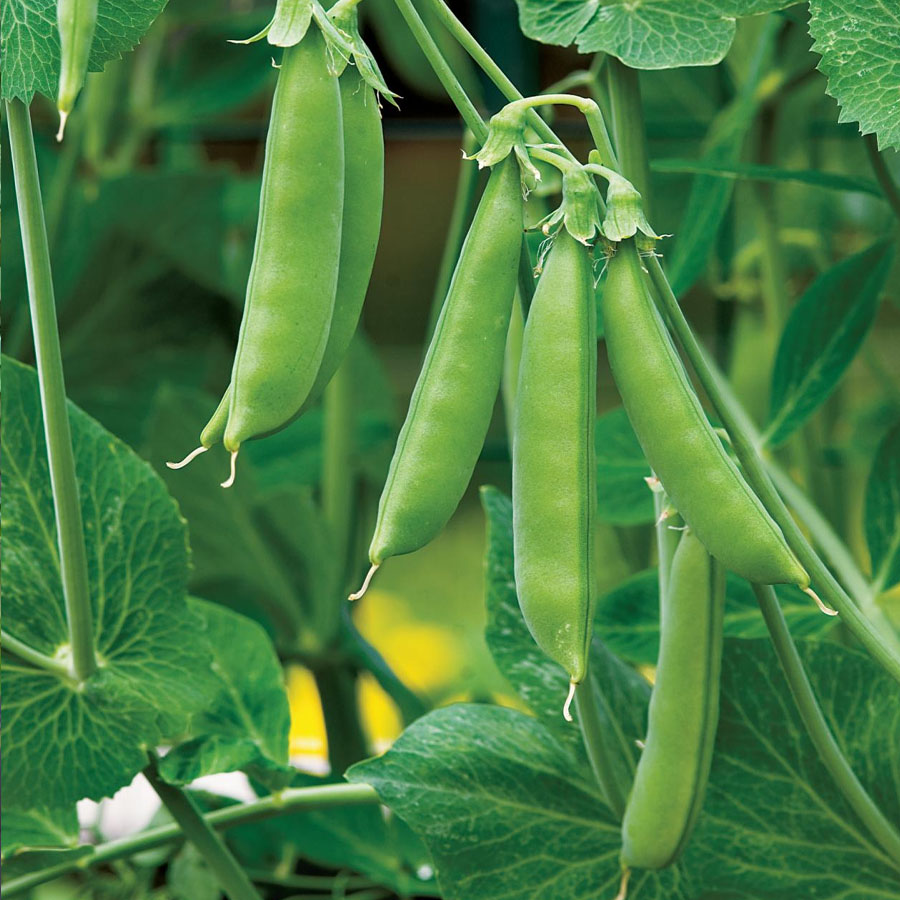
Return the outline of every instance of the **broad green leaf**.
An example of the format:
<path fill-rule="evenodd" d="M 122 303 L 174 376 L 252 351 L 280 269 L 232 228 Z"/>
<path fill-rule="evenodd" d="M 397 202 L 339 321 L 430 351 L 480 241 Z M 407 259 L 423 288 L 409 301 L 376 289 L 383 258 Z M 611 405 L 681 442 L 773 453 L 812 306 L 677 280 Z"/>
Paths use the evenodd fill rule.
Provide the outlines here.
<path fill-rule="evenodd" d="M 499 669 L 522 699 L 572 756 L 587 764 L 579 729 L 563 719 L 561 712 L 568 684 L 564 670 L 544 656 L 531 637 L 520 612 L 515 588 L 512 531 L 512 507 L 510 499 L 494 488 L 482 488 L 482 500 L 488 520 L 488 545 L 485 568 L 487 617 L 486 641 Z M 593 680 L 595 692 L 602 705 L 600 716 L 606 730 L 615 735 L 613 758 L 622 785 L 630 784 L 636 762 L 637 751 L 634 741 L 644 735 L 644 710 L 650 689 L 644 679 L 614 656 L 595 638 L 593 645 L 589 675 Z"/>
<path fill-rule="evenodd" d="M 601 51 L 616 56 L 629 66 L 640 69 L 660 69 L 684 66 L 713 65 L 724 57 L 734 38 L 736 17 L 760 14 L 791 6 L 791 0 L 645 0 L 638 2 L 627 0 L 600 3 L 595 0 L 517 0 L 522 31 L 530 38 L 546 43 L 566 46 L 575 43 L 582 54 Z"/>
<path fill-rule="evenodd" d="M 190 716 L 210 698 L 209 650 L 197 637 L 201 624 L 185 602 L 188 558 L 185 525 L 161 481 L 145 462 L 81 411 L 70 405 L 69 414 L 86 541 L 96 646 L 101 668 L 83 685 L 19 661 L 9 653 L 4 653 L 3 780 L 4 802 L 12 807 L 67 807 L 83 797 L 100 799 L 124 785 L 147 763 L 146 749 L 184 732 Z M 3 555 L 4 629 L 24 643 L 52 658 L 68 641 L 58 559 L 53 501 L 49 482 L 37 380 L 33 370 L 4 357 L 4 550 Z"/>
<path fill-rule="evenodd" d="M 884 900 L 897 894 L 898 872 L 850 808 L 821 762 L 798 716 L 769 641 L 727 639 L 723 662 L 720 722 L 712 771 L 704 809 L 684 860 L 693 878 L 713 897 L 815 897 L 819 900 Z M 900 823 L 900 690 L 892 678 L 868 657 L 832 642 L 798 641 L 800 655 L 832 733 L 858 777 L 889 822 Z"/>
<path fill-rule="evenodd" d="M 773 370 L 770 421 L 765 432 L 765 439 L 772 447 L 782 443 L 829 397 L 855 356 L 875 318 L 883 289 L 893 258 L 893 242 L 881 241 L 863 251 L 845 259 L 818 277 L 792 309 L 782 335 Z"/>
<path fill-rule="evenodd" d="M 248 770 L 273 787 L 282 787 L 290 782 L 293 772 L 288 765 L 288 742 L 290 715 L 281 665 L 265 631 L 256 623 L 219 605 L 192 598 L 188 603 L 202 621 L 201 638 L 209 644 L 213 655 L 212 669 L 220 688 L 213 702 L 193 717 L 190 726 L 191 740 L 175 747 L 159 763 L 160 774 L 170 783 L 186 784 L 204 775 L 237 770 Z"/>
<path fill-rule="evenodd" d="M 442 896 L 449 900 L 502 897 L 511 900 L 555 900 L 578 897 L 614 897 L 620 881 L 620 837 L 618 825 L 603 802 L 589 767 L 575 762 L 540 722 L 511 709 L 462 704 L 433 711 L 409 727 L 384 756 L 354 765 L 347 774 L 349 781 L 371 783 L 383 801 L 423 837 L 433 856 Z M 633 900 L 692 898 L 680 866 L 660 873 L 636 872 L 628 889 Z"/>
<path fill-rule="evenodd" d="M 64 809 L 52 809 L 42 808 L 20 809 L 10 808 L 5 805 L 3 813 L 2 844 L 0 850 L 5 864 L 7 857 L 29 850 L 46 849 L 70 849 L 78 846 L 79 826 L 75 806 Z"/>
<path fill-rule="evenodd" d="M 900 424 L 887 433 L 878 448 L 869 477 L 865 498 L 865 528 L 876 592 L 888 591 L 900 581 Z"/>
<path fill-rule="evenodd" d="M 658 575 L 654 568 L 632 576 L 598 599 L 595 620 L 596 633 L 612 651 L 633 664 L 655 665 L 658 651 L 659 629 Z M 766 628 L 750 586 L 747 582 L 729 573 L 728 577 L 724 631 L 727 636 L 749 638 L 767 636 Z M 821 636 L 832 628 L 833 620 L 822 614 L 807 596 L 793 586 L 778 586 L 776 590 L 791 631 L 796 636 Z"/>
<path fill-rule="evenodd" d="M 598 500 L 597 513 L 600 520 L 616 525 L 630 525 L 645 524 L 654 520 L 653 496 L 644 479 L 652 474 L 623 407 L 620 407 L 598 417 L 595 431 L 596 441 L 597 487 Z"/>
<path fill-rule="evenodd" d="M 60 47 L 56 16 L 56 0 L 4 0 L 0 22 L 0 42 L 4 45 L 0 73 L 3 84 L 2 99 L 18 98 L 29 102 L 34 92 L 40 92 L 55 101 L 58 87 L 60 56 Z M 107 61 L 119 58 L 137 44 L 166 4 L 167 0 L 99 0 L 97 24 L 89 60 L 89 71 L 100 71 Z"/>
<path fill-rule="evenodd" d="M 861 175 L 826 172 L 813 169 L 786 169 L 771 165 L 735 162 L 720 162 L 710 159 L 695 160 L 668 158 L 651 161 L 651 169 L 656 172 L 712 176 L 722 179 L 796 183 L 833 190 L 862 193 L 883 197 L 881 189 L 874 180 Z"/>
<path fill-rule="evenodd" d="M 809 30 L 814 42 L 812 50 L 822 56 L 818 67 L 828 78 L 828 92 L 841 106 L 839 122 L 858 122 L 861 134 L 876 133 L 880 148 L 900 148 L 900 104 L 896 101 L 900 90 L 900 11 L 893 0 L 811 0 Z"/>

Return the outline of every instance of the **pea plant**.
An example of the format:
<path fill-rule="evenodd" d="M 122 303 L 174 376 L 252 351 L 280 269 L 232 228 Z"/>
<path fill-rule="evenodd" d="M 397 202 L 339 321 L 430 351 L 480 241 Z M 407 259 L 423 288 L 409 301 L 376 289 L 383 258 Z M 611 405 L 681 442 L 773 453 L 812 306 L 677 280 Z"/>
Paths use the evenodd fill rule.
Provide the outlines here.
<path fill-rule="evenodd" d="M 5 0 L 2 15 L 6 209 L 4 407 L 2 852 L 4 896 L 230 900 L 431 897 L 459 900 L 897 898 L 900 894 L 900 375 L 897 368 L 900 99 L 900 12 L 885 0 L 646 0 L 517 0 L 495 5 L 424 0 L 278 0 L 277 4 L 126 0 Z M 356 620 L 398 558 L 437 542 L 477 483 L 485 521 L 485 644 L 508 688 L 505 702 L 437 702 L 410 684 L 362 632 Z M 382 282 L 377 262 L 397 227 L 391 136 L 407 125 L 406 105 L 443 115 L 463 156 L 435 282 L 425 352 L 400 425 L 369 299 L 396 288 Z M 301 667 L 314 680 L 328 742 L 328 775 L 310 773 L 289 754 L 292 714 L 285 672 Z M 109 798 L 141 774 L 161 801 L 147 827 L 110 840 L 79 818 L 79 801 Z M 376 683 L 404 726 L 385 751 L 364 727 L 360 691 Z M 197 786 L 202 776 L 242 772 L 253 799 L 236 800 Z M 268 110 L 264 147 L 253 130 L 243 158 L 216 149 L 245 136 L 251 110 Z M 489 446 L 494 454 L 496 487 L 481 483 Z"/>

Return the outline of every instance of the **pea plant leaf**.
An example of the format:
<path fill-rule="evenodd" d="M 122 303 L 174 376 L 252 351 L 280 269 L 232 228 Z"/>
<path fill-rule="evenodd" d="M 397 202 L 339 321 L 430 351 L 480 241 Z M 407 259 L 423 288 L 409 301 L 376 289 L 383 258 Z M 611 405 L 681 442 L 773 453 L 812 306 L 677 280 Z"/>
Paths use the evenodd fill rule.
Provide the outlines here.
<path fill-rule="evenodd" d="M 150 467 L 91 418 L 70 404 L 69 413 L 86 540 L 96 648 L 101 666 L 82 686 L 50 670 L 38 669 L 5 652 L 2 775 L 5 806 L 12 808 L 67 808 L 83 797 L 100 800 L 128 782 L 147 763 L 146 749 L 185 732 L 191 715 L 210 700 L 209 650 L 197 637 L 202 623 L 184 600 L 188 561 L 185 524 L 163 484 Z M 1 570 L 5 589 L 4 631 L 35 650 L 52 658 L 68 641 L 37 378 L 33 370 L 4 357 L 4 550 Z"/>
<path fill-rule="evenodd" d="M 212 649 L 212 670 L 219 683 L 219 691 L 213 703 L 193 716 L 190 727 L 192 739 L 173 748 L 159 763 L 160 775 L 172 784 L 187 784 L 204 775 L 239 770 L 247 771 L 274 788 L 287 786 L 294 774 L 288 763 L 288 739 L 290 727 L 290 714 L 281 665 L 269 639 L 262 627 L 243 616 L 219 605 L 191 597 L 189 605 L 203 622 L 202 637 Z"/>
<path fill-rule="evenodd" d="M 462 703 L 433 712 L 414 723 L 382 757 L 357 764 L 346 773 L 349 781 L 371 783 L 383 801 L 423 837 L 433 856 L 441 895 L 448 900 L 501 896 L 510 900 L 552 900 L 562 897 L 613 897 L 618 889 L 620 838 L 618 825 L 600 796 L 589 767 L 576 763 L 540 722 L 514 710 Z M 660 873 L 636 872 L 628 890 L 630 898 L 686 898 L 691 896 L 679 867 Z"/>
<path fill-rule="evenodd" d="M 890 270 L 894 251 L 893 242 L 885 240 L 843 260 L 818 277 L 792 309 L 782 335 L 773 369 L 770 420 L 763 437 L 769 445 L 776 446 L 784 441 L 813 414 L 834 390 L 865 338 L 879 308 L 881 293 Z"/>
<path fill-rule="evenodd" d="M 883 898 L 896 894 L 898 871 L 852 811 L 821 762 L 799 718 L 775 656 L 767 641 L 727 639 L 723 662 L 720 721 L 711 776 L 703 812 L 685 858 L 686 867 L 713 897 L 806 896 L 812 883 L 818 898 Z M 830 729 L 862 784 L 890 822 L 900 822 L 900 691 L 892 678 L 866 656 L 833 642 L 798 641 L 800 655 Z"/>
<path fill-rule="evenodd" d="M 887 591 L 900 582 L 900 425 L 896 425 L 886 434 L 877 451 L 868 480 L 865 498 L 865 530 L 872 566 L 874 589 L 876 593 Z"/>
<path fill-rule="evenodd" d="M 654 520 L 653 496 L 644 479 L 652 474 L 623 407 L 619 407 L 598 417 L 595 432 L 598 500 L 597 513 L 599 519 L 614 525 L 633 525 L 649 523 Z"/>
<path fill-rule="evenodd" d="M 614 55 L 631 67 L 641 69 L 661 69 L 685 66 L 714 65 L 724 57 L 733 41 L 737 17 L 766 13 L 793 5 L 791 0 L 626 0 L 600 3 L 596 0 L 517 0 L 522 31 L 528 37 L 544 43 L 568 46 L 574 43 L 581 53 L 604 52 Z"/>
<path fill-rule="evenodd" d="M 861 134 L 875 133 L 880 148 L 900 148 L 900 105 L 896 102 L 900 89 L 900 10 L 892 0 L 811 0 L 809 30 L 814 42 L 812 50 L 821 56 L 818 68 L 827 76 L 827 92 L 836 99 L 841 108 L 839 122 L 858 122 Z"/>
<path fill-rule="evenodd" d="M 60 863 L 68 863 L 90 855 L 93 851 L 90 846 L 78 846 L 79 826 L 75 806 L 62 809 L 35 808 L 26 810 L 4 808 L 2 836 L 2 872 L 4 889 L 9 880 Z"/>
<path fill-rule="evenodd" d="M 629 578 L 598 598 L 595 616 L 595 628 L 610 651 L 633 664 L 655 665 L 658 651 L 659 627 L 658 577 L 656 569 L 648 569 Z M 752 590 L 747 582 L 729 573 L 727 578 L 724 632 L 727 636 L 752 638 L 766 636 L 767 632 Z M 808 597 L 795 587 L 778 585 L 776 589 L 785 616 L 794 635 L 819 637 L 831 630 L 834 621 L 822 615 Z"/>
<path fill-rule="evenodd" d="M 3 48 L 0 76 L 2 80 L 2 100 L 17 98 L 29 103 L 35 91 L 55 100 L 59 81 L 60 47 L 56 15 L 56 0 L 5 0 L 0 18 L 0 38 Z M 89 59 L 88 71 L 101 71 L 108 61 L 119 58 L 136 45 L 166 4 L 167 0 L 99 0 L 96 30 Z"/>

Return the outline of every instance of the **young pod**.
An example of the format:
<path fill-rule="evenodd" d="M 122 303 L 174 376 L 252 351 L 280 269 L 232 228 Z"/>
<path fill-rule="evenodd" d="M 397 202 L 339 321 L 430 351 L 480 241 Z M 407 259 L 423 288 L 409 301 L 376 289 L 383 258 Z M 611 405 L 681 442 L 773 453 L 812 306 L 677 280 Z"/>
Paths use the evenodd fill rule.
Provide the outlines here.
<path fill-rule="evenodd" d="M 719 713 L 719 686 L 723 636 L 724 594 L 724 571 L 690 530 L 682 536 L 673 558 L 667 595 L 661 599 L 660 643 L 655 683 L 650 701 L 646 739 L 622 823 L 622 862 L 626 867 L 658 869 L 671 865 L 683 851 L 701 809 L 711 764 Z"/>
<path fill-rule="evenodd" d="M 696 536 L 725 567 L 748 580 L 760 583 L 791 583 L 807 588 L 810 578 L 788 546 L 783 535 L 724 448 L 705 415 L 662 320 L 647 290 L 643 269 L 633 239 L 621 243 L 609 263 L 602 298 L 604 330 L 610 366 L 628 416 L 649 463 L 672 502 Z"/>
<path fill-rule="evenodd" d="M 515 575 L 518 597 L 523 616 L 538 646 L 566 670 L 575 685 L 585 677 L 595 591 L 593 552 L 593 536 L 596 501 L 594 432 L 596 397 L 596 316 L 590 251 L 561 229 L 550 250 L 528 314 L 523 341 L 514 423 L 512 482 Z"/>
<path fill-rule="evenodd" d="M 369 554 L 374 571 L 386 558 L 419 549 L 433 539 L 450 519 L 468 485 L 491 419 L 503 367 L 504 349 L 515 291 L 523 230 L 523 205 L 519 169 L 514 159 L 507 159 L 493 169 L 465 241 L 398 439 L 381 499 Z"/>
<path fill-rule="evenodd" d="M 66 121 L 83 86 L 87 72 L 89 57 L 97 22 L 98 0 L 57 0 L 57 23 L 60 40 L 60 72 L 57 101 L 60 118 L 57 140 L 62 140 Z"/>
<path fill-rule="evenodd" d="M 243 317 L 231 379 L 228 417 L 223 445 L 234 454 L 244 440 L 278 429 L 294 416 L 308 397 L 321 365 L 330 330 L 337 286 L 344 190 L 344 153 L 339 82 L 328 70 L 328 53 L 322 34 L 313 26 L 300 43 L 285 50 L 275 92 L 266 147 L 257 231 Z"/>

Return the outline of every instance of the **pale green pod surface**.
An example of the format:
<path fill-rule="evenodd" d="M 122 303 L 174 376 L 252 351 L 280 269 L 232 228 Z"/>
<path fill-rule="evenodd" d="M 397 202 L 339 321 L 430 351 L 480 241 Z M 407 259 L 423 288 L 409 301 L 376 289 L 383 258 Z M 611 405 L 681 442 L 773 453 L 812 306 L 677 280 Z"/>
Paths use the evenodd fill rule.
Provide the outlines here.
<path fill-rule="evenodd" d="M 329 333 L 337 285 L 344 192 L 344 157 L 339 80 L 328 72 L 326 43 L 317 29 L 312 27 L 299 45 L 285 49 L 275 94 L 266 148 L 257 232 L 244 312 L 231 381 L 231 400 L 224 444 L 233 453 L 244 440 L 279 428 L 294 416 L 308 397 L 319 370 Z"/>
<path fill-rule="evenodd" d="M 66 117 L 71 111 L 75 101 L 84 84 L 91 47 L 97 22 L 98 0 L 57 0 L 57 23 L 59 32 L 61 57 L 57 104 L 61 117 L 59 138 L 61 139 Z"/>
<path fill-rule="evenodd" d="M 769 584 L 788 583 L 808 587 L 809 577 L 788 546 L 781 531 L 743 477 L 711 427 L 647 288 L 642 267 L 633 239 L 622 242 L 610 262 L 602 297 L 604 331 L 611 369 L 630 420 L 649 463 L 676 508 L 706 548 L 727 568 L 750 581 Z"/>
<path fill-rule="evenodd" d="M 381 227 L 384 179 L 384 145 L 380 110 L 375 93 L 359 75 L 355 67 L 349 65 L 340 78 L 345 166 L 344 171 L 344 198 L 339 270 L 334 308 L 330 331 L 319 371 L 304 407 L 308 406 L 319 397 L 343 360 L 357 327 L 371 276 Z"/>
<path fill-rule="evenodd" d="M 537 644 L 551 658 L 564 667 L 573 682 L 581 682 L 586 672 L 595 590 L 593 555 L 593 538 L 596 501 L 594 428 L 596 400 L 596 317 L 590 252 L 562 229 L 554 241 L 533 299 L 524 332 L 513 433 L 513 522 L 516 589 L 523 616 Z"/>
<path fill-rule="evenodd" d="M 387 557 L 414 551 L 433 539 L 452 516 L 469 482 L 490 423 L 502 373 L 505 344 L 516 285 L 523 230 L 523 205 L 518 164 L 510 158 L 494 168 L 463 246 L 457 266 L 402 427 L 380 502 L 376 526 L 369 553 L 372 564 L 378 566 Z"/>
<path fill-rule="evenodd" d="M 230 403 L 231 389 L 229 385 L 212 416 L 202 431 L 200 437 L 200 445 L 207 449 L 223 441 L 227 422 Z"/>
<path fill-rule="evenodd" d="M 709 774 L 718 720 L 724 608 L 724 568 L 712 559 L 700 541 L 689 531 L 683 535 L 672 561 L 668 595 L 661 602 L 660 644 L 656 677 L 649 708 L 647 735 L 622 823 L 622 861 L 626 867 L 659 869 L 672 864 L 684 849 L 701 809 Z"/>

